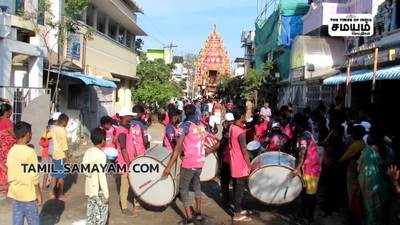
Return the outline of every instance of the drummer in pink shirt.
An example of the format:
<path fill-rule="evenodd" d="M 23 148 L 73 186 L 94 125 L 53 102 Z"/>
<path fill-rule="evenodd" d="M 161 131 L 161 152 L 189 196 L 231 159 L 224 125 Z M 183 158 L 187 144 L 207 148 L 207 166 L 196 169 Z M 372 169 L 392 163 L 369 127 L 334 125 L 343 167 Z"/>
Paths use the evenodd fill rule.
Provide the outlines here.
<path fill-rule="evenodd" d="M 164 133 L 163 144 L 164 147 L 166 148 L 171 152 L 173 151 L 176 145 L 177 140 L 178 136 L 178 126 L 180 122 L 181 115 L 181 111 L 177 109 L 173 109 L 169 112 L 171 119 L 170 123 L 166 125 Z"/>
<path fill-rule="evenodd" d="M 185 109 L 186 120 L 179 126 L 177 143 L 171 158 L 162 175 L 167 177 L 170 173 L 172 167 L 176 162 L 177 159 L 183 151 L 183 156 L 180 173 L 180 183 L 179 185 L 181 201 L 183 202 L 186 217 L 182 224 L 192 223 L 195 215 L 197 220 L 202 220 L 203 218 L 201 214 L 201 200 L 202 194 L 200 182 L 200 176 L 205 159 L 205 154 L 215 151 L 218 147 L 218 143 L 213 141 L 212 146 L 205 146 L 204 141 L 207 135 L 205 128 L 196 117 L 196 107 L 193 105 L 186 105 L 184 111 Z M 192 212 L 189 194 L 189 187 L 192 183 L 195 194 L 196 212 Z"/>
<path fill-rule="evenodd" d="M 136 149 L 135 157 L 144 155 L 146 151 L 146 149 L 150 147 L 150 143 L 148 139 L 148 134 L 147 127 L 141 119 L 145 112 L 144 106 L 140 105 L 135 105 L 132 110 L 134 114 L 133 118 L 131 122 L 131 128 L 130 128 L 133 135 L 133 142 Z"/>
<path fill-rule="evenodd" d="M 117 161 L 118 165 L 122 168 L 126 168 L 128 170 L 130 164 L 135 157 L 136 150 L 132 140 L 133 140 L 133 135 L 130 129 L 130 123 L 133 117 L 134 113 L 128 109 L 124 109 L 119 113 L 120 119 L 120 124 L 116 130 L 116 145 L 118 152 Z M 120 175 L 120 189 L 119 193 L 120 203 L 121 209 L 123 214 L 128 215 L 135 215 L 130 211 L 128 209 L 128 195 L 130 188 L 127 171 Z"/>
<path fill-rule="evenodd" d="M 250 173 L 251 165 L 248 153 L 246 147 L 246 129 L 244 128 L 245 118 L 245 109 L 241 108 L 236 108 L 233 112 L 234 117 L 235 121 L 230 127 L 229 135 L 230 139 L 229 144 L 229 149 L 230 163 L 231 175 L 233 179 L 234 189 L 234 212 L 233 221 L 249 221 L 252 219 L 246 215 L 247 211 L 242 209 L 242 204 L 243 194 L 245 190 L 246 181 Z"/>

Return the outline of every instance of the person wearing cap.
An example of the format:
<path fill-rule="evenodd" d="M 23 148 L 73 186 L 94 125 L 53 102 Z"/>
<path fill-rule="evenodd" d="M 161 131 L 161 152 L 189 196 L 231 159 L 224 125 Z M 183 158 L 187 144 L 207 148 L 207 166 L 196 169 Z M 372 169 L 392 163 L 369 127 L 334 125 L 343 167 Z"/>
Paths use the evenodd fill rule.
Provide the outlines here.
<path fill-rule="evenodd" d="M 231 180 L 230 167 L 229 160 L 230 162 L 229 151 L 229 130 L 234 121 L 234 117 L 232 113 L 226 113 L 224 122 L 222 124 L 223 128 L 222 133 L 222 137 L 220 143 L 220 147 L 218 153 L 218 154 L 220 161 L 220 167 L 221 193 L 222 201 L 225 206 L 229 205 L 229 185 Z"/>
<path fill-rule="evenodd" d="M 242 202 L 245 190 L 247 179 L 250 173 L 251 165 L 249 154 L 247 151 L 246 140 L 246 130 L 244 127 L 246 112 L 244 108 L 237 108 L 233 110 L 233 114 L 235 119 L 234 123 L 230 126 L 229 133 L 229 156 L 230 174 L 233 180 L 234 188 L 234 210 L 233 221 L 249 221 L 252 219 L 247 216 L 247 211 L 242 209 Z"/>
<path fill-rule="evenodd" d="M 116 138 L 116 145 L 118 152 L 117 158 L 116 160 L 118 165 L 122 168 L 128 169 L 131 162 L 135 156 L 135 147 L 133 143 L 133 135 L 130 128 L 130 123 L 134 115 L 134 113 L 128 109 L 124 108 L 119 112 L 120 120 L 119 126 L 117 127 L 115 136 Z M 128 195 L 130 187 L 128 177 L 128 171 L 124 171 L 123 173 L 119 175 L 118 179 L 120 180 L 120 186 L 119 197 L 121 209 L 123 214 L 132 216 L 134 213 L 128 210 Z"/>
<path fill-rule="evenodd" d="M 265 141 L 266 149 L 268 151 L 282 151 L 286 149 L 283 149 L 288 140 L 288 138 L 285 133 L 282 132 L 281 126 L 279 122 L 273 122 L 271 126 L 271 128 L 269 132 L 267 133 Z"/>

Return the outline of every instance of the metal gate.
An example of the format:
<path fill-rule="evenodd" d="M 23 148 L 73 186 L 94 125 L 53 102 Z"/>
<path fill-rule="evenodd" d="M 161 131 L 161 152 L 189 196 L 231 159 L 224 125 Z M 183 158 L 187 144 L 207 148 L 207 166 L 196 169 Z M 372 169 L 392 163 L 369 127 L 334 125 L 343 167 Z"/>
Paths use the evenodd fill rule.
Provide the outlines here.
<path fill-rule="evenodd" d="M 14 123 L 15 123 L 21 120 L 21 115 L 24 108 L 29 104 L 30 100 L 31 100 L 41 95 L 50 93 L 49 89 L 42 88 L 26 87 L 4 86 L 0 86 L 0 97 L 9 101 L 10 104 L 13 108 L 13 114 L 12 119 Z"/>

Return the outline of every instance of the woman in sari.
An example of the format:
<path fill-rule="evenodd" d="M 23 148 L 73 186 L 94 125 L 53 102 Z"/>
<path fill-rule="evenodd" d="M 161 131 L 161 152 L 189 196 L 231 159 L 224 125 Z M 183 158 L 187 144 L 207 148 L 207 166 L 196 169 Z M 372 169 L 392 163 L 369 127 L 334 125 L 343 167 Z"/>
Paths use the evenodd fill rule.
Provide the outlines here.
<path fill-rule="evenodd" d="M 346 177 L 347 181 L 347 185 L 348 205 L 352 215 L 352 219 L 354 220 L 354 224 L 361 224 L 362 220 L 362 206 L 360 186 L 358 180 L 359 173 L 358 172 L 358 166 L 357 162 L 360 157 L 362 151 L 365 147 L 365 142 L 363 141 L 363 137 L 365 133 L 365 128 L 360 125 L 356 125 L 351 128 L 350 131 L 352 139 L 352 142 L 345 153 L 339 161 L 347 164 L 347 175 Z"/>
<path fill-rule="evenodd" d="M 13 124 L 10 118 L 12 114 L 12 106 L 6 103 L 0 104 L 0 192 L 7 192 L 8 187 L 7 180 L 7 169 L 6 165 L 7 155 L 11 147 L 15 144 L 16 140 L 14 136 L 13 129 Z"/>
<path fill-rule="evenodd" d="M 390 196 L 389 195 L 390 191 L 388 182 L 388 178 L 386 175 L 386 170 L 381 155 L 384 150 L 383 136 L 374 131 L 370 133 L 367 141 L 368 145 L 362 151 L 359 161 L 359 174 L 358 179 L 360 187 L 364 209 L 364 224 L 369 225 L 383 225 L 387 224 L 388 214 L 388 205 Z"/>

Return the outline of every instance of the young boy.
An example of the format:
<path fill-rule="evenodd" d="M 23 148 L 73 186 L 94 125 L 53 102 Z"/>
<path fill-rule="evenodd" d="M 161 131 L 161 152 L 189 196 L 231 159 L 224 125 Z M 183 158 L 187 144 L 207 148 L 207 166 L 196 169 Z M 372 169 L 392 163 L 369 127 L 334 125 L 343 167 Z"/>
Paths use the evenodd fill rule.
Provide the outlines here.
<path fill-rule="evenodd" d="M 251 219 L 246 215 L 247 211 L 242 209 L 242 204 L 243 194 L 245 190 L 246 180 L 250 173 L 251 166 L 248 152 L 246 146 L 246 130 L 244 126 L 246 115 L 246 110 L 241 108 L 237 108 L 233 110 L 234 119 L 235 119 L 234 123 L 230 126 L 229 135 L 230 140 L 229 141 L 229 156 L 231 175 L 233 180 L 234 188 L 234 212 L 233 221 L 250 221 Z"/>
<path fill-rule="evenodd" d="M 42 197 L 39 185 L 39 176 L 37 171 L 24 171 L 24 167 L 23 164 L 30 165 L 38 165 L 38 159 L 35 150 L 27 145 L 30 141 L 32 136 L 31 125 L 22 121 L 15 124 L 14 131 L 17 142 L 10 150 L 7 157 L 8 177 L 9 188 L 7 196 L 12 199 L 13 214 L 12 225 L 19 225 L 24 224 L 24 218 L 26 217 L 29 225 L 39 225 L 39 218 L 38 207 L 42 202 Z"/>
<path fill-rule="evenodd" d="M 45 129 L 40 139 L 39 144 L 41 151 L 41 163 L 44 164 L 48 164 L 52 163 L 52 160 L 51 155 L 54 149 L 54 146 L 53 141 L 49 136 L 49 130 L 53 128 L 55 123 L 53 119 L 48 120 L 48 125 Z M 50 184 L 48 173 L 44 173 L 43 176 L 42 184 L 41 188 L 48 187 Z"/>
<path fill-rule="evenodd" d="M 179 137 L 175 148 L 173 154 L 164 171 L 162 176 L 168 176 L 172 167 L 176 162 L 177 159 L 183 151 L 183 156 L 180 173 L 180 182 L 179 186 L 181 199 L 184 205 L 186 217 L 182 224 L 192 223 L 195 215 L 198 220 L 204 219 L 201 215 L 201 198 L 202 194 L 200 182 L 200 176 L 205 159 L 205 154 L 214 151 L 218 148 L 218 143 L 213 143 L 213 146 L 205 148 L 204 142 L 207 135 L 205 128 L 196 117 L 196 107 L 193 105 L 187 105 L 185 108 L 186 120 L 180 126 L 178 133 Z M 192 212 L 189 194 L 189 187 L 192 183 L 195 194 L 196 212 Z"/>
<path fill-rule="evenodd" d="M 64 180 L 66 176 L 64 169 L 64 165 L 66 162 L 67 158 L 68 144 L 66 128 L 69 119 L 66 114 L 61 114 L 58 118 L 56 125 L 51 129 L 48 135 L 49 138 L 52 138 L 54 147 L 53 153 L 52 155 L 55 172 L 50 175 L 53 177 L 53 186 L 54 188 L 52 198 L 57 198 L 61 200 L 65 200 L 64 193 Z"/>
<path fill-rule="evenodd" d="M 171 119 L 170 123 L 165 127 L 164 139 L 163 140 L 163 146 L 169 150 L 171 152 L 172 152 L 176 145 L 177 138 L 178 132 L 178 126 L 180 122 L 181 117 L 181 113 L 179 110 L 175 109 L 174 109 L 169 112 Z"/>
<path fill-rule="evenodd" d="M 92 173 L 86 174 L 85 193 L 88 198 L 87 207 L 87 225 L 104 225 L 107 223 L 108 213 L 108 203 L 109 193 L 106 176 L 105 172 L 94 172 Z M 102 149 L 106 144 L 106 133 L 103 129 L 99 128 L 95 128 L 91 133 L 91 141 L 96 146 L 87 150 L 84 155 L 83 159 L 82 164 L 86 165 L 90 165 L 92 168 L 95 164 L 100 168 L 100 166 L 106 164 L 106 156 L 102 150 Z"/>

